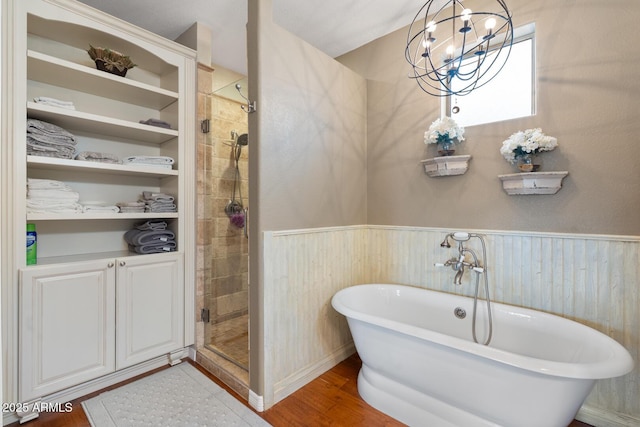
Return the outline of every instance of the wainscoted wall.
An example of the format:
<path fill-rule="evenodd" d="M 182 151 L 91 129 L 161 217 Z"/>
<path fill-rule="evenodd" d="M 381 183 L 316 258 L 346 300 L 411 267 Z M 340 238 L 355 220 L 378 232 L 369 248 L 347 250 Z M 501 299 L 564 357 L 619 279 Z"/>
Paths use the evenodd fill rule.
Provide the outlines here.
<path fill-rule="evenodd" d="M 367 227 L 344 227 L 340 228 L 323 228 L 298 231 L 266 232 L 264 238 L 264 257 L 265 261 L 264 288 L 265 391 L 264 395 L 265 407 L 269 407 L 333 366 L 354 352 L 353 344 L 345 318 L 333 310 L 330 303 L 331 298 L 338 290 L 365 281 L 367 267 L 366 256 Z"/>
<path fill-rule="evenodd" d="M 473 275 L 465 274 L 462 286 L 453 286 L 453 271 L 433 265 L 437 262 L 443 262 L 452 257 L 457 250 L 440 248 L 440 244 L 449 229 L 382 226 L 355 226 L 347 227 L 271 232 L 265 234 L 265 318 L 265 337 L 269 347 L 265 368 L 271 376 L 266 383 L 265 399 L 272 389 L 275 403 L 349 351 L 350 339 L 346 323 L 330 306 L 330 297 L 338 290 L 357 283 L 400 283 L 466 295 L 473 294 Z M 478 230 L 486 238 L 490 291 L 494 300 L 557 314 L 581 322 L 611 336 L 626 347 L 640 365 L 640 237 L 507 232 Z M 578 418 L 596 425 L 637 425 L 640 421 L 640 370 L 637 365 L 633 372 L 621 378 L 598 381 Z M 480 254 L 482 248 L 474 238 L 468 245 Z"/>

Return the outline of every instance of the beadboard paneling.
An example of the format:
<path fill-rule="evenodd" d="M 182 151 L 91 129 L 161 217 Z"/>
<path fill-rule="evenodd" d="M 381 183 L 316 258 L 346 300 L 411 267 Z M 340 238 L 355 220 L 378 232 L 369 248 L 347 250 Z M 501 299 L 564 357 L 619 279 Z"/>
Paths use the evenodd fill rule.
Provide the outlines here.
<path fill-rule="evenodd" d="M 382 226 L 354 226 L 347 227 L 265 233 L 265 339 L 267 343 L 265 366 L 267 396 L 270 388 L 278 400 L 292 390 L 282 391 L 345 348 L 350 340 L 347 323 L 330 307 L 330 298 L 341 288 L 360 283 L 399 283 L 470 296 L 474 293 L 475 275 L 466 272 L 461 287 L 453 284 L 454 273 L 450 268 L 435 267 L 433 263 L 446 261 L 456 253 L 456 248 L 446 249 L 439 246 L 449 229 Z M 492 300 L 561 315 L 588 325 L 614 338 L 628 349 L 636 361 L 640 361 L 640 300 L 638 294 L 640 271 L 640 237 L 602 236 L 491 231 L 477 231 L 485 236 L 487 247 L 487 268 Z M 610 425 L 632 425 L 640 420 L 640 371 L 637 366 L 632 373 L 620 378 L 599 381 L 587 401 L 588 413 L 611 414 L 611 419 L 628 418 L 630 424 L 614 423 Z M 481 247 L 476 238 L 465 244 L 481 256 Z"/>
<path fill-rule="evenodd" d="M 359 227 L 306 230 L 302 232 L 265 233 L 264 246 L 265 272 L 264 286 L 265 350 L 265 399 L 268 404 L 277 402 L 317 375 L 313 370 L 323 365 L 327 370 L 353 352 L 352 341 L 346 319 L 331 308 L 331 298 L 338 291 L 355 283 L 360 283 L 365 279 L 366 228 Z"/>

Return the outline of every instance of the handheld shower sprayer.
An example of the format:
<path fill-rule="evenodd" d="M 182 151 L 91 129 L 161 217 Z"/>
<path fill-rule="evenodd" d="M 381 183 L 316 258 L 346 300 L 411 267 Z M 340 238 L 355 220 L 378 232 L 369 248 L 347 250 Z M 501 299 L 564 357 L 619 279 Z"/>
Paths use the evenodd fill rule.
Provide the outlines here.
<path fill-rule="evenodd" d="M 470 240 L 471 237 L 475 237 L 478 235 L 465 232 L 453 232 L 455 233 L 450 233 L 446 235 L 443 241 L 440 246 L 444 248 L 450 248 L 451 246 L 449 240 L 450 238 L 454 240 L 460 244 L 463 242 Z"/>
<path fill-rule="evenodd" d="M 451 234 L 451 237 L 455 240 L 459 242 L 468 241 L 473 235 L 467 232 L 455 232 Z"/>

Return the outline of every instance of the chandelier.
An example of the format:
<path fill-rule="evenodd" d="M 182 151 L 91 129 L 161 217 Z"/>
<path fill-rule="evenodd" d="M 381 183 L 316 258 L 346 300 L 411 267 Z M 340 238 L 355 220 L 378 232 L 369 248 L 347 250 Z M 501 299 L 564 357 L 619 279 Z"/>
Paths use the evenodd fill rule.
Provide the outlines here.
<path fill-rule="evenodd" d="M 476 11 L 466 8 L 461 0 L 428 0 L 417 13 L 409 29 L 405 54 L 406 60 L 412 65 L 413 73 L 408 76 L 415 79 L 422 90 L 434 96 L 466 95 L 491 81 L 502 69 L 509 55 L 513 41 L 513 31 L 511 15 L 504 0 L 494 0 L 494 10 L 486 11 Z"/>

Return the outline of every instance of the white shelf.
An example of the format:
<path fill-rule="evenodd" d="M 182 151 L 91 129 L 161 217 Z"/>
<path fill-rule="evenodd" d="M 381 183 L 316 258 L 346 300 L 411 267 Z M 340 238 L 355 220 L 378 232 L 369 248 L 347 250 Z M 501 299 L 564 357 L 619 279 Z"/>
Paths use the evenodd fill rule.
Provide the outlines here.
<path fill-rule="evenodd" d="M 55 124 L 71 132 L 76 131 L 83 131 L 88 133 L 105 135 L 127 139 L 161 144 L 179 136 L 178 130 L 164 128 L 87 113 L 30 102 L 27 103 L 27 113 L 28 117 L 37 119 Z"/>
<path fill-rule="evenodd" d="M 34 268 L 38 266 L 48 265 L 63 264 L 81 262 L 100 260 L 102 259 L 107 260 L 118 258 L 131 257 L 137 257 L 141 256 L 147 259 L 152 259 L 170 256 L 169 254 L 174 254 L 174 251 L 155 254 L 140 254 L 130 251 L 125 250 L 121 251 L 99 252 L 64 256 L 48 257 L 41 257 L 37 259 L 37 264 L 26 266 L 26 269 Z"/>
<path fill-rule="evenodd" d="M 104 163 L 78 160 L 62 159 L 31 155 L 27 155 L 28 168 L 32 169 L 74 171 L 85 171 L 106 174 L 136 176 L 143 176 L 155 178 L 161 178 L 171 176 L 178 176 L 178 170 L 160 168 Z"/>
<path fill-rule="evenodd" d="M 117 76 L 45 54 L 29 50 L 27 54 L 27 61 L 28 79 L 52 85 L 83 92 L 132 104 L 161 110 L 178 99 L 178 93 L 149 85 L 141 82 Z"/>
<path fill-rule="evenodd" d="M 457 156 L 444 156 L 423 160 L 421 162 L 424 166 L 426 174 L 431 177 L 463 175 L 468 169 L 468 163 L 471 159 L 471 155 L 459 155 Z"/>
<path fill-rule="evenodd" d="M 151 212 L 147 213 L 65 213 L 56 214 L 54 213 L 38 214 L 27 214 L 27 221 L 62 220 L 86 220 L 137 219 L 165 219 L 178 218 L 180 215 L 176 212 Z"/>
<path fill-rule="evenodd" d="M 532 195 L 555 194 L 561 189 L 563 178 L 568 175 L 568 171 L 559 171 L 555 172 L 535 172 L 500 175 L 498 177 L 502 182 L 503 188 L 508 195 Z"/>

